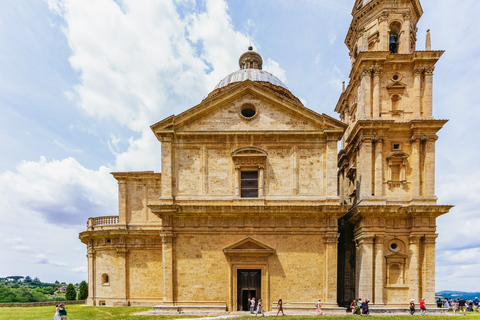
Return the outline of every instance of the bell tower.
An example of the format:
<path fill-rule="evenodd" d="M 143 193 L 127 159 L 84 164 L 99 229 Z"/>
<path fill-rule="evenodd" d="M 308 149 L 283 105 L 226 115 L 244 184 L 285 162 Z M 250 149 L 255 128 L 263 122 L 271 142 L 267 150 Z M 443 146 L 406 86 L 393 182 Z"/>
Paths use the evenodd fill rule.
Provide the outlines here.
<path fill-rule="evenodd" d="M 338 175 L 339 193 L 342 203 L 351 207 L 349 211 L 340 221 L 341 229 L 339 248 L 339 304 L 355 298 L 370 299 L 375 306 L 405 306 L 413 298 L 417 304 L 423 296 L 433 307 L 435 283 L 435 218 L 447 212 L 451 206 L 438 206 L 435 191 L 435 144 L 438 132 L 448 120 L 436 120 L 433 115 L 433 73 L 435 65 L 445 51 L 431 51 L 430 36 L 428 31 L 425 51 L 417 50 L 417 24 L 423 13 L 420 0 L 356 0 L 352 13 L 353 18 L 345 42 L 350 51 L 351 67 L 350 82 L 341 95 L 335 110 L 347 126 L 338 158 Z"/>

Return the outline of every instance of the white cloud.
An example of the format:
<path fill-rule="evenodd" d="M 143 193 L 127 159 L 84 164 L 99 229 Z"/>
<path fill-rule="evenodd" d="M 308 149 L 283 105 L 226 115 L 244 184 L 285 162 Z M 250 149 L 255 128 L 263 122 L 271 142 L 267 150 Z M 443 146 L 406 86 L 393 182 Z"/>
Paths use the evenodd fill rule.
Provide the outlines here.
<path fill-rule="evenodd" d="M 285 70 L 280 67 L 279 63 L 278 63 L 270 58 L 267 58 L 263 65 L 263 70 L 269 72 L 274 75 L 278 78 L 284 83 L 286 84 L 287 83 L 287 79 Z"/>
<path fill-rule="evenodd" d="M 40 216 L 48 222 L 59 225 L 83 225 L 89 216 L 104 215 L 115 208 L 116 188 L 115 180 L 111 176 L 108 168 L 102 167 L 97 171 L 87 169 L 82 166 L 73 158 L 68 158 L 60 161 L 56 160 L 48 162 L 42 156 L 39 162 L 22 161 L 17 167 L 15 172 L 7 171 L 0 175 L 0 201 L 5 207 L 2 218 L 15 217 L 19 207 L 28 210 L 28 214 Z"/>
<path fill-rule="evenodd" d="M 73 272 L 80 273 L 86 273 L 88 272 L 88 268 L 85 266 L 78 266 L 80 267 L 76 267 L 72 269 Z"/>

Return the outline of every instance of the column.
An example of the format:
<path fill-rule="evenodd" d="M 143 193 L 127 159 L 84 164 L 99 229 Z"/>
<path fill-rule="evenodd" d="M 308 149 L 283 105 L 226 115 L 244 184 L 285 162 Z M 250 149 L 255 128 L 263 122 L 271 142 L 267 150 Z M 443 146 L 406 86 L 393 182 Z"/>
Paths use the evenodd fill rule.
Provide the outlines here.
<path fill-rule="evenodd" d="M 371 86 L 372 70 L 368 68 L 363 68 L 361 73 L 362 75 L 362 83 L 364 99 L 364 109 L 365 111 L 363 120 L 364 119 L 371 119 L 372 117 L 372 107 L 371 90 Z"/>
<path fill-rule="evenodd" d="M 378 119 L 382 116 L 380 114 L 381 110 L 380 105 L 380 75 L 382 71 L 380 67 L 375 67 L 373 70 L 373 76 L 374 74 L 373 81 L 373 119 Z"/>
<path fill-rule="evenodd" d="M 238 198 L 240 197 L 240 168 L 239 166 L 235 166 L 235 197 Z"/>
<path fill-rule="evenodd" d="M 374 265 L 375 269 L 374 278 L 374 289 L 373 304 L 378 307 L 386 306 L 383 299 L 383 291 L 385 283 L 384 264 L 384 251 L 383 253 L 385 234 L 375 234 L 374 251 Z"/>
<path fill-rule="evenodd" d="M 297 195 L 299 192 L 299 177 L 298 158 L 298 148 L 295 144 L 292 149 L 292 157 L 293 164 L 292 168 L 293 170 L 292 174 L 293 188 L 293 195 Z"/>
<path fill-rule="evenodd" d="M 384 172 L 383 165 L 383 137 L 376 139 L 375 144 L 375 186 L 374 191 L 375 197 L 383 197 L 383 170 Z"/>
<path fill-rule="evenodd" d="M 379 51 L 389 52 L 389 38 L 388 21 L 389 13 L 385 10 L 380 16 L 378 19 L 379 23 L 380 36 Z"/>
<path fill-rule="evenodd" d="M 425 78 L 424 99 L 424 117 L 428 119 L 433 119 L 433 74 L 434 68 L 432 65 L 431 67 L 427 67 L 425 70 Z"/>
<path fill-rule="evenodd" d="M 400 47 L 398 53 L 403 54 L 409 54 L 412 52 L 411 47 L 411 38 L 410 33 L 411 35 L 410 25 L 411 25 L 410 21 L 413 15 L 409 12 L 404 12 L 403 15 L 404 21 L 402 25 L 402 31 L 403 35 L 402 35 L 400 43 Z"/>
<path fill-rule="evenodd" d="M 128 198 L 128 190 L 127 181 L 125 180 L 122 180 L 118 181 L 118 186 L 119 208 L 119 215 L 118 224 L 126 224 L 127 222 Z"/>
<path fill-rule="evenodd" d="M 419 255 L 420 235 L 410 235 L 409 244 L 409 249 L 410 255 L 408 261 L 409 261 L 408 268 L 408 287 L 409 285 L 408 294 L 409 299 L 415 299 L 415 303 L 418 304 L 420 299 L 421 299 L 419 290 L 420 286 L 419 271 Z"/>
<path fill-rule="evenodd" d="M 337 186 L 337 141 L 336 137 L 329 136 L 327 138 L 325 158 L 326 170 L 326 175 L 323 175 L 322 179 L 326 179 L 325 188 L 325 194 L 328 199 L 338 199 Z"/>
<path fill-rule="evenodd" d="M 262 165 L 260 166 L 259 167 L 259 183 L 258 187 L 259 197 L 264 197 L 264 166 Z"/>
<path fill-rule="evenodd" d="M 95 288 L 97 284 L 96 285 L 95 272 L 95 254 L 91 243 L 87 251 L 88 265 L 88 297 L 86 303 L 89 306 L 94 306 L 95 304 Z"/>
<path fill-rule="evenodd" d="M 360 186 L 358 191 L 359 193 L 359 201 L 361 201 L 372 196 L 372 138 L 364 137 L 361 143 L 359 152 L 360 158 L 358 163 L 357 161 L 357 171 L 359 174 Z"/>
<path fill-rule="evenodd" d="M 413 70 L 414 82 L 414 88 L 412 104 L 413 108 L 413 115 L 414 119 L 419 119 L 421 116 L 421 80 L 423 69 L 424 68 L 415 67 L 414 72 Z"/>
<path fill-rule="evenodd" d="M 208 193 L 208 155 L 207 150 L 205 146 L 202 146 L 200 150 L 201 168 L 201 176 L 202 182 L 201 189 L 202 187 L 201 194 L 203 195 L 207 195 Z"/>
<path fill-rule="evenodd" d="M 161 152 L 161 168 L 162 172 L 161 183 L 161 200 L 164 200 L 163 203 L 173 203 L 173 168 L 173 154 L 172 137 L 162 137 Z"/>
<path fill-rule="evenodd" d="M 356 258 L 359 259 L 359 263 L 357 264 L 360 269 L 357 273 L 359 277 L 358 282 L 357 294 L 356 298 L 362 298 L 362 300 L 369 299 L 370 301 L 374 297 L 373 293 L 374 281 L 374 260 L 373 251 L 374 237 L 370 235 L 362 235 L 357 238 L 358 246 L 358 254 Z"/>
<path fill-rule="evenodd" d="M 336 232 L 327 232 L 327 234 L 324 238 L 325 248 L 325 268 L 325 277 L 324 281 L 325 285 L 324 290 L 325 291 L 324 300 L 321 306 L 328 307 L 338 307 L 337 300 L 337 252 L 337 247 L 339 234 Z"/>
<path fill-rule="evenodd" d="M 128 306 L 128 249 L 124 248 L 117 248 L 117 260 L 118 280 L 118 284 L 116 292 L 116 296 L 118 297 L 119 301 L 114 302 L 116 306 Z"/>
<path fill-rule="evenodd" d="M 174 298 L 173 294 L 174 290 L 173 279 L 174 274 L 173 269 L 173 241 L 174 235 L 170 232 L 161 233 L 162 241 L 162 255 L 163 277 L 163 305 L 173 305 Z"/>
<path fill-rule="evenodd" d="M 430 197 L 435 197 L 435 142 L 438 138 L 436 135 L 432 137 L 428 137 L 426 141 L 425 152 L 424 170 L 425 184 L 425 196 Z"/>
<path fill-rule="evenodd" d="M 438 234 L 429 234 L 424 236 L 424 254 L 423 277 L 423 296 L 426 300 L 427 308 L 436 308 L 435 295 L 435 245 Z"/>
<path fill-rule="evenodd" d="M 420 147 L 420 139 L 416 136 L 412 136 L 411 141 L 411 147 L 410 166 L 412 170 L 411 173 L 411 194 L 412 198 L 419 197 L 420 195 L 420 157 L 419 153 Z"/>

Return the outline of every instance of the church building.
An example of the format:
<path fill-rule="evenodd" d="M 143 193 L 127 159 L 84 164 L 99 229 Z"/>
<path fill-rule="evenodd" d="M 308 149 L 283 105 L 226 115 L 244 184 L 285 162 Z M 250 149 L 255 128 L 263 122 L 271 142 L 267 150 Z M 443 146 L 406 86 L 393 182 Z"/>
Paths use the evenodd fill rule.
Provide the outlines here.
<path fill-rule="evenodd" d="M 149 305 L 160 311 L 247 311 L 249 298 L 262 299 L 265 310 L 272 310 L 281 298 L 287 310 L 310 310 L 320 298 L 323 308 L 332 312 L 358 298 L 369 299 L 372 308 L 405 307 L 412 298 L 417 303 L 423 297 L 433 309 L 435 301 L 435 258 L 436 218 L 448 212 L 451 206 L 438 205 L 435 193 L 435 144 L 438 132 L 447 121 L 434 119 L 432 100 L 434 66 L 444 52 L 431 50 L 429 32 L 424 52 L 416 49 L 417 23 L 423 13 L 420 0 L 355 0 L 353 18 L 345 42 L 350 51 L 351 66 L 350 81 L 343 91 L 335 108 L 340 120 L 310 110 L 275 76 L 262 70 L 262 57 L 250 47 L 239 59 L 239 70 L 225 77 L 202 102 L 178 115 L 173 115 L 152 125 L 151 129 L 159 142 L 158 149 L 161 154 L 161 172 L 117 172 L 111 174 L 118 181 L 119 215 L 90 218 L 80 238 L 88 250 L 88 305 L 131 306 Z"/>

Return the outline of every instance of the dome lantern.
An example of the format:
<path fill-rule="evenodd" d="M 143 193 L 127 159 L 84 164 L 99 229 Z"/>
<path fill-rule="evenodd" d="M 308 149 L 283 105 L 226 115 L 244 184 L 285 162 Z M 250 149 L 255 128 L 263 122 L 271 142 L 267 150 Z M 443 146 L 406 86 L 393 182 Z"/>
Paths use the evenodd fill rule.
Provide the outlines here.
<path fill-rule="evenodd" d="M 240 69 L 257 69 L 262 70 L 262 67 L 263 61 L 260 55 L 254 51 L 252 46 L 248 46 L 248 51 L 241 55 L 240 59 L 239 60 L 239 65 Z"/>

